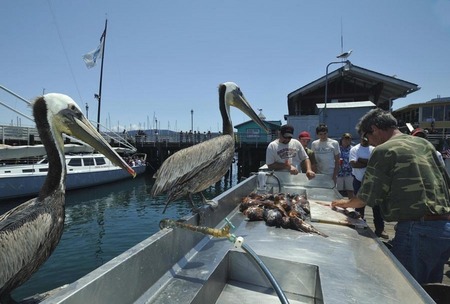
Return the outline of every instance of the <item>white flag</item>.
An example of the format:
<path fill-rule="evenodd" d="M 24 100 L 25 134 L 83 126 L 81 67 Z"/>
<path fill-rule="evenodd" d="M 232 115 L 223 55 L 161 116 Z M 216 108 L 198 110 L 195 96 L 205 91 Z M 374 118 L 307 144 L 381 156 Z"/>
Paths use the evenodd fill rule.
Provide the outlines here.
<path fill-rule="evenodd" d="M 104 39 L 104 35 L 102 35 L 100 44 L 99 45 L 96 49 L 86 54 L 82 57 L 87 67 L 87 68 L 91 68 L 95 66 L 97 61 L 97 60 L 102 58 L 103 47 Z"/>

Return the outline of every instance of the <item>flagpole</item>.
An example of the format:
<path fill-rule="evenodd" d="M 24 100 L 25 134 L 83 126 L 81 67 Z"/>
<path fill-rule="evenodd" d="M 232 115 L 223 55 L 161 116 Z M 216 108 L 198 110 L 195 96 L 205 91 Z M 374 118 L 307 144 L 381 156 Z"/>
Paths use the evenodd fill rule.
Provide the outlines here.
<path fill-rule="evenodd" d="M 102 51 L 101 62 L 100 81 L 99 86 L 99 93 L 97 98 L 98 100 L 98 106 L 97 125 L 97 131 L 100 132 L 100 118 L 101 108 L 102 88 L 102 82 L 103 70 L 103 66 L 105 54 L 106 35 L 107 29 L 107 18 L 105 21 L 105 28 L 101 39 L 103 39 Z"/>

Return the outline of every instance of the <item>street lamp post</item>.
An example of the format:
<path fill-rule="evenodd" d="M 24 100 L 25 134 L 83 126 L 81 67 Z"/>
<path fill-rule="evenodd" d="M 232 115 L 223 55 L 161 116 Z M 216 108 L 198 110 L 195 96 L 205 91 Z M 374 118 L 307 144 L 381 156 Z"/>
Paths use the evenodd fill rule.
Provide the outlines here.
<path fill-rule="evenodd" d="M 158 142 L 158 121 L 159 120 L 155 119 L 155 126 L 156 124 L 155 129 L 155 141 Z"/>
<path fill-rule="evenodd" d="M 327 114 L 326 113 L 327 109 L 328 95 L 328 70 L 330 65 L 335 64 L 341 64 L 345 63 L 344 70 L 347 71 L 350 69 L 351 64 L 352 63 L 348 60 L 344 61 L 338 61 L 330 62 L 326 67 L 326 71 L 325 88 L 324 107 L 323 115 L 324 123 L 326 123 Z"/>
<path fill-rule="evenodd" d="M 192 108 L 191 110 L 191 130 L 193 133 L 193 116 L 194 112 Z"/>

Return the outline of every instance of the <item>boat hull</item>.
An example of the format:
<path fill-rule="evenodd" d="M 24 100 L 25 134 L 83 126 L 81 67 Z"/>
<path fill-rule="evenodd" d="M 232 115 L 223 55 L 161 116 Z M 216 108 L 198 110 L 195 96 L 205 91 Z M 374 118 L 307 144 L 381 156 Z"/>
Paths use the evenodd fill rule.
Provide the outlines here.
<path fill-rule="evenodd" d="M 44 167 L 40 165 L 35 165 L 32 170 L 35 172 L 16 174 L 10 174 L 0 178 L 0 200 L 5 200 L 15 198 L 36 196 L 39 192 L 46 178 L 46 172 L 39 172 L 39 168 Z M 109 183 L 121 180 L 127 178 L 132 178 L 126 171 L 116 166 L 107 166 L 100 168 L 89 168 L 75 169 L 68 167 L 68 172 L 66 178 L 66 190 L 71 190 L 85 188 Z M 137 174 L 142 174 L 146 169 L 146 165 L 139 165 L 137 166 L 133 166 L 133 168 Z M 8 170 L 0 167 L 4 171 Z M 27 166 L 21 166 L 25 168 Z"/>

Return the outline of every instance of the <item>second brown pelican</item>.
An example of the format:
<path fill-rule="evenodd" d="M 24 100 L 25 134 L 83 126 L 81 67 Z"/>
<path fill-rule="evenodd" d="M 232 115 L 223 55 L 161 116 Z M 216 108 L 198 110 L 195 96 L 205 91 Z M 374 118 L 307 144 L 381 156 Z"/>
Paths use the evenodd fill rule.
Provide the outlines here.
<path fill-rule="evenodd" d="M 128 171 L 131 175 L 135 176 L 134 170 L 126 164 L 89 122 L 82 113 L 78 105 L 69 97 L 63 94 L 51 93 L 37 98 L 33 104 L 33 113 L 40 138 L 46 150 L 49 163 L 48 175 L 37 198 L 32 199 L 22 204 L 0 216 L 0 303 L 7 303 L 14 302 L 10 294 L 14 289 L 24 283 L 46 261 L 58 244 L 63 231 L 65 214 L 65 189 L 66 169 L 64 153 L 64 144 L 62 133 L 74 136 L 84 141 L 105 155 L 115 164 Z"/>
<path fill-rule="evenodd" d="M 223 123 L 223 135 L 211 139 L 187 148 L 181 150 L 175 153 L 166 159 L 154 176 L 156 179 L 152 188 L 152 196 L 156 196 L 163 193 L 167 193 L 167 200 L 164 212 L 170 202 L 178 199 L 184 196 L 188 195 L 194 208 L 192 194 L 198 193 L 204 190 L 221 179 L 229 169 L 233 159 L 235 148 L 233 127 L 230 116 L 230 105 L 239 109 L 247 115 L 267 132 L 269 131 L 267 127 L 254 111 L 246 99 L 238 86 L 232 82 L 226 82 L 219 85 L 219 105 Z"/>

